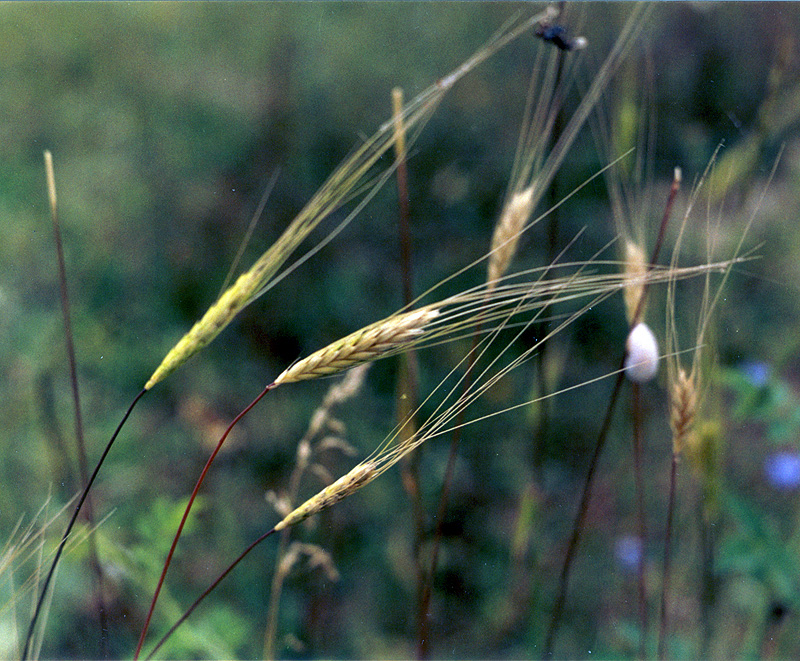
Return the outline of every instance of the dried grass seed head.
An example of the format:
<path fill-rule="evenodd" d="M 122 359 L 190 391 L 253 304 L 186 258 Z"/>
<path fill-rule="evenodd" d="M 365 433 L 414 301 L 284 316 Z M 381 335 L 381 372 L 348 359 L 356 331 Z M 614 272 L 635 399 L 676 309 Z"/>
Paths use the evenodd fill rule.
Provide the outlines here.
<path fill-rule="evenodd" d="M 506 273 L 516 252 L 521 234 L 532 213 L 534 204 L 534 186 L 530 185 L 522 191 L 514 192 L 505 205 L 495 227 L 491 242 L 491 251 L 488 266 L 488 283 L 494 283 Z"/>
<path fill-rule="evenodd" d="M 527 19 L 508 24 L 491 38 L 487 43 L 459 66 L 433 84 L 404 106 L 401 113 L 379 127 L 376 133 L 357 148 L 331 175 L 275 243 L 207 311 L 199 321 L 168 352 L 145 385 L 145 391 L 150 389 L 177 369 L 211 342 L 233 319 L 240 311 L 283 277 L 292 268 L 277 276 L 278 272 L 299 245 L 319 223 L 352 198 L 370 176 L 373 167 L 395 143 L 397 136 L 394 129 L 400 117 L 406 134 L 414 129 L 420 130 L 444 96 L 457 82 L 496 52 L 543 21 L 549 20 L 555 10 L 549 8 Z M 359 212 L 391 174 L 391 169 L 378 177 L 377 184 L 369 188 L 362 200 L 326 241 L 331 238 Z M 306 257 L 314 253 L 314 248 Z"/>
<path fill-rule="evenodd" d="M 417 342 L 423 335 L 426 325 L 440 314 L 436 308 L 424 308 L 419 310 L 395 315 L 359 330 L 333 343 L 291 366 L 275 379 L 275 385 L 317 378 L 330 375 L 379 358 L 399 352 Z"/>
<path fill-rule="evenodd" d="M 698 406 L 698 395 L 695 381 L 692 375 L 688 375 L 683 368 L 679 368 L 678 372 L 670 391 L 670 424 L 673 431 L 673 452 L 680 455 L 691 442 Z"/>
<path fill-rule="evenodd" d="M 316 514 L 322 510 L 339 502 L 373 480 L 378 475 L 376 471 L 377 463 L 368 461 L 359 464 L 346 474 L 303 503 L 289 514 L 274 527 L 276 532 L 300 522 Z"/>
<path fill-rule="evenodd" d="M 645 289 L 646 276 L 648 272 L 648 265 L 644 250 L 638 243 L 628 239 L 625 243 L 624 270 L 626 281 L 624 292 L 624 300 L 628 324 L 633 323 Z M 639 313 L 641 319 L 644 315 L 645 307 Z"/>

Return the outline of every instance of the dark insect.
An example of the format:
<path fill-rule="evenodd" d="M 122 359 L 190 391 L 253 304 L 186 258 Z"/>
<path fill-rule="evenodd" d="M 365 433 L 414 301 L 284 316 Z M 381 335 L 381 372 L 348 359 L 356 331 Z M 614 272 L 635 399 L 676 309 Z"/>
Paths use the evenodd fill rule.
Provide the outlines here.
<path fill-rule="evenodd" d="M 581 37 L 574 39 L 568 39 L 566 28 L 558 25 L 539 25 L 536 29 L 536 36 L 547 42 L 551 43 L 560 49 L 566 51 L 579 50 L 585 46 L 585 39 Z"/>

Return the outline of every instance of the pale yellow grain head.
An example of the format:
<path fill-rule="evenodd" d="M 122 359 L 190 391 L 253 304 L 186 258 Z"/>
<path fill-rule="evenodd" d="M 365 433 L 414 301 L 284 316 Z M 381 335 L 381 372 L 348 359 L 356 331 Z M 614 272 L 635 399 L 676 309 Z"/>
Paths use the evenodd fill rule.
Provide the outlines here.
<path fill-rule="evenodd" d="M 252 269 L 239 277 L 236 281 L 207 311 L 168 353 L 145 385 L 145 389 L 148 390 L 175 371 L 192 356 L 210 343 L 252 299 L 256 289 L 261 285 L 259 279 Z"/>
<path fill-rule="evenodd" d="M 513 193 L 505 205 L 495 227 L 491 243 L 491 251 L 488 263 L 488 272 L 487 279 L 488 283 L 494 283 L 506 273 L 517 250 L 520 236 L 532 214 L 534 203 L 534 186 L 532 185 L 523 190 Z"/>
<path fill-rule="evenodd" d="M 46 177 L 48 196 L 51 210 L 54 214 L 57 207 L 57 200 L 52 152 L 49 150 L 44 150 L 44 157 Z"/>
<path fill-rule="evenodd" d="M 303 503 L 284 518 L 275 527 L 275 532 L 296 524 L 339 502 L 370 482 L 378 475 L 376 471 L 377 466 L 375 462 L 368 461 L 358 465 L 346 474 Z"/>
<path fill-rule="evenodd" d="M 278 272 L 293 252 L 319 223 L 338 209 L 368 180 L 373 178 L 372 169 L 386 152 L 401 138 L 405 150 L 406 135 L 410 144 L 413 137 L 412 130 L 420 128 L 430 117 L 446 93 L 462 78 L 496 52 L 552 14 L 552 10 L 546 8 L 544 12 L 507 26 L 453 71 L 441 78 L 397 111 L 389 122 L 384 123 L 372 137 L 365 141 L 336 169 L 275 243 L 259 259 L 248 272 L 242 275 L 167 354 L 145 385 L 147 391 L 177 369 L 214 339 L 243 308 L 262 294 L 279 279 Z M 339 226 L 348 223 L 388 178 L 392 171 L 388 171 L 378 177 L 374 186 L 369 187 L 364 198 Z"/>
<path fill-rule="evenodd" d="M 673 450 L 675 454 L 682 454 L 688 445 L 692 444 L 698 404 L 698 396 L 695 381 L 683 368 L 679 368 L 675 379 L 671 386 L 670 399 L 670 424 L 673 431 Z"/>
<path fill-rule="evenodd" d="M 626 313 L 629 324 L 633 324 L 635 316 L 643 294 L 648 270 L 647 260 L 644 251 L 640 245 L 631 240 L 626 240 L 625 244 L 624 265 L 624 272 L 626 279 L 624 291 L 624 298 Z M 639 319 L 643 318 L 646 310 L 642 309 L 639 314 Z"/>
<path fill-rule="evenodd" d="M 275 385 L 328 376 L 403 350 L 416 343 L 422 338 L 429 323 L 440 314 L 436 308 L 424 308 L 419 310 L 395 315 L 359 330 L 337 341 L 299 361 L 280 374 L 274 381 Z"/>

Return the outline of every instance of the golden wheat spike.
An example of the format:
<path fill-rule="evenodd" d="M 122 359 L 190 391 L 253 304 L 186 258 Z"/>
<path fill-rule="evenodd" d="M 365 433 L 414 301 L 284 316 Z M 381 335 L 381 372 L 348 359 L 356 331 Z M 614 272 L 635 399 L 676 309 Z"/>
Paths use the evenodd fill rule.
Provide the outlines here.
<path fill-rule="evenodd" d="M 394 315 L 357 331 L 337 341 L 299 361 L 284 371 L 275 381 L 276 385 L 327 376 L 402 350 L 419 340 L 427 324 L 440 314 L 437 309 L 424 308 L 420 310 Z"/>
<path fill-rule="evenodd" d="M 645 287 L 645 279 L 648 269 L 647 259 L 641 246 L 631 240 L 626 240 L 625 245 L 624 271 L 627 281 L 624 291 L 624 300 L 626 313 L 629 324 L 633 322 L 639 308 L 639 304 Z M 639 320 L 645 317 L 645 308 L 639 311 Z"/>
<path fill-rule="evenodd" d="M 245 306 L 254 300 L 281 277 L 275 275 L 297 247 L 322 220 L 344 204 L 362 188 L 372 168 L 396 141 L 395 125 L 399 118 L 396 114 L 336 169 L 273 246 L 214 303 L 194 326 L 167 354 L 145 385 L 146 391 L 168 376 L 213 340 Z M 420 128 L 430 116 L 444 96 L 455 83 L 494 53 L 541 21 L 552 17 L 554 9 L 547 9 L 514 25 L 507 25 L 467 60 L 405 105 L 400 115 L 407 131 Z M 340 224 L 339 229 L 353 218 L 390 175 L 391 171 L 378 177 L 378 183 L 370 189 L 354 211 Z M 337 228 L 328 238 L 339 232 Z"/>
<path fill-rule="evenodd" d="M 687 374 L 683 368 L 679 368 L 678 373 L 670 393 L 670 424 L 673 431 L 673 450 L 676 455 L 682 453 L 690 439 L 694 429 L 694 425 L 697 412 L 698 400 L 697 389 L 693 378 Z"/>
<path fill-rule="evenodd" d="M 206 312 L 201 319 L 181 339 L 168 353 L 145 385 L 145 389 L 148 390 L 175 371 L 192 356 L 210 343 L 250 301 L 254 288 L 258 286 L 258 279 L 255 267 L 246 273 L 241 275 L 236 281 Z"/>
<path fill-rule="evenodd" d="M 370 482 L 377 476 L 376 469 L 377 465 L 373 462 L 368 461 L 357 465 L 356 467 L 295 509 L 276 525 L 274 529 L 276 532 L 300 522 L 316 514 L 322 510 L 342 500 Z"/>
<path fill-rule="evenodd" d="M 506 273 L 516 251 L 523 230 L 532 213 L 534 202 L 534 186 L 532 185 L 525 189 L 513 194 L 504 208 L 494 230 L 491 243 L 491 254 L 488 264 L 488 283 L 494 283 Z"/>

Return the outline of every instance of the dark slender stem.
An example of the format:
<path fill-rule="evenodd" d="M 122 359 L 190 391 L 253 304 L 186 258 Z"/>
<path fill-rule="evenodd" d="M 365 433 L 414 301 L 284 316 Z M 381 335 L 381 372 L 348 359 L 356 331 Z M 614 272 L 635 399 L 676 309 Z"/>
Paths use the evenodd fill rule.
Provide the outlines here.
<path fill-rule="evenodd" d="M 670 586 L 671 570 L 671 544 L 675 504 L 676 478 L 678 459 L 678 454 L 673 452 L 671 465 L 666 529 L 665 534 L 662 587 L 660 621 L 657 654 L 657 659 L 666 659 L 666 639 L 668 619 L 668 595 Z"/>
<path fill-rule="evenodd" d="M 138 658 L 146 636 L 158 598 L 179 539 L 199 490 L 213 462 L 231 431 L 242 418 L 271 390 L 277 386 L 273 383 L 268 386 L 242 411 L 233 420 L 223 434 L 214 450 L 207 461 L 197 481 L 187 504 L 170 548 L 154 593 L 151 603 L 137 646 L 134 656 L 134 660 Z"/>
<path fill-rule="evenodd" d="M 398 217 L 400 233 L 401 268 L 403 286 L 403 300 L 405 305 L 411 303 L 413 295 L 412 274 L 410 217 L 409 204 L 408 173 L 405 140 L 405 128 L 402 118 L 403 96 L 402 88 L 395 88 L 392 93 L 393 99 L 393 115 L 395 119 L 395 148 L 397 164 L 395 175 L 397 182 L 399 212 Z"/>
<path fill-rule="evenodd" d="M 162 646 L 177 629 L 191 614 L 196 608 L 237 565 L 237 564 L 259 544 L 276 531 L 273 529 L 264 534 L 254 541 L 197 599 L 161 639 L 145 659 L 149 661 Z"/>
<path fill-rule="evenodd" d="M 83 427 L 74 337 L 71 325 L 71 318 L 65 259 L 57 209 L 55 180 L 52 155 L 49 150 L 44 153 L 47 182 L 49 193 L 58 269 L 58 275 L 66 348 L 68 360 L 74 412 L 75 432 L 81 485 L 84 489 L 89 478 L 87 457 Z M 91 498 L 86 499 L 86 516 L 91 532 L 89 539 L 89 547 L 90 563 L 95 574 L 97 583 L 97 603 L 100 627 L 100 655 L 104 658 L 108 658 L 108 629 L 104 596 L 104 577 L 102 567 L 99 561 L 94 530 L 94 512 Z"/>
<path fill-rule="evenodd" d="M 28 658 L 34 630 L 44 602 L 45 597 L 56 567 L 63 552 L 67 540 L 72 530 L 80 512 L 99 471 L 119 433 L 135 406 L 147 390 L 143 389 L 133 400 L 123 417 L 108 443 L 85 487 L 78 501 L 72 516 L 57 549 L 52 563 L 44 582 L 26 637 L 22 657 L 23 661 Z"/>
<path fill-rule="evenodd" d="M 532 459 L 534 479 L 539 480 L 547 441 L 550 433 L 550 416 L 553 403 L 548 395 L 547 370 L 549 350 L 549 343 L 541 343 L 537 356 L 537 371 L 538 393 L 540 400 L 538 404 L 539 416 Z M 547 263 L 551 264 L 557 259 L 559 250 L 559 218 L 558 207 L 559 195 L 556 176 L 554 175 L 548 191 L 549 205 L 551 210 L 547 218 Z M 551 152 L 561 139 L 565 123 L 563 105 L 563 95 L 562 84 L 564 64 L 564 52 L 557 51 L 556 74 L 553 87 L 555 91 L 552 104 L 557 110 L 549 143 Z M 549 306 L 542 309 L 542 320 L 536 327 L 537 336 L 541 338 L 548 337 L 550 331 L 548 318 L 550 310 Z M 563 6 L 558 10 L 563 13 Z"/>
<path fill-rule="evenodd" d="M 605 444 L 624 378 L 622 368 L 624 361 L 623 357 L 606 413 L 589 466 L 576 518 L 572 530 L 559 580 L 559 588 L 550 625 L 547 632 L 543 656 L 547 658 L 551 657 L 557 629 L 563 613 L 571 568 L 583 528 L 592 492 L 594 475 Z"/>
<path fill-rule="evenodd" d="M 448 507 L 450 486 L 452 482 L 465 412 L 465 407 L 461 407 L 457 417 L 457 421 L 452 433 L 451 442 L 436 518 L 436 524 L 432 543 L 430 567 L 424 586 L 420 611 L 420 622 L 418 648 L 418 659 L 428 659 L 430 645 L 429 622 L 430 603 L 435 572 L 437 565 L 443 530 L 443 526 Z M 472 347 L 469 353 L 469 360 L 463 383 L 462 396 L 468 392 L 471 385 L 473 371 L 476 358 L 476 350 L 483 323 L 479 320 L 476 325 L 472 338 Z"/>
<path fill-rule="evenodd" d="M 701 642 L 699 658 L 707 657 L 712 635 L 713 619 L 713 610 L 716 599 L 716 587 L 714 571 L 716 526 L 714 521 L 716 517 L 708 490 L 708 483 L 706 482 L 703 488 L 698 515 L 700 533 L 702 558 L 701 623 Z"/>
<path fill-rule="evenodd" d="M 605 445 L 608 433 L 624 378 L 623 370 L 625 358 L 624 352 L 619 364 L 618 374 L 607 409 L 605 417 L 598 436 L 585 481 L 579 508 L 568 545 L 563 567 L 560 575 L 558 592 L 550 625 L 547 632 L 544 648 L 544 658 L 552 656 L 555 635 L 563 613 L 570 572 L 582 531 L 591 495 L 596 467 Z M 680 174 L 677 169 L 670 189 L 655 245 L 648 267 L 648 271 L 652 270 L 653 266 L 657 261 L 662 247 L 673 204 L 680 186 Z M 635 326 L 641 318 L 649 286 L 645 281 L 638 304 L 630 323 L 631 327 Z"/>
<path fill-rule="evenodd" d="M 397 87 L 392 90 L 392 99 L 394 123 L 398 204 L 398 220 L 403 306 L 409 306 L 413 299 L 412 243 L 410 220 L 410 196 L 409 192 L 405 125 L 402 118 L 403 90 Z M 414 531 L 413 554 L 417 591 L 416 597 L 418 640 L 418 650 L 424 648 L 427 637 L 424 632 L 427 625 L 425 594 L 427 582 L 421 552 L 425 535 L 425 520 L 426 514 L 421 495 L 419 468 L 421 453 L 420 448 L 401 463 L 401 475 L 403 486 L 412 506 Z M 416 425 L 412 417 L 418 406 L 419 367 L 416 352 L 412 349 L 402 355 L 398 384 L 398 422 L 409 436 L 414 432 Z"/>
<path fill-rule="evenodd" d="M 640 635 L 639 658 L 645 659 L 648 619 L 645 574 L 645 556 L 647 544 L 646 512 L 645 507 L 642 460 L 643 454 L 641 391 L 638 383 L 633 383 L 631 391 L 633 423 L 633 449 L 638 533 L 641 552 L 638 568 L 638 597 L 639 603 Z"/>
<path fill-rule="evenodd" d="M 669 191 L 664 213 L 661 222 L 659 226 L 659 230 L 648 267 L 648 272 L 651 270 L 658 260 L 665 237 L 667 225 L 668 225 L 675 199 L 680 188 L 681 178 L 680 170 L 676 168 L 672 184 Z M 641 295 L 631 321 L 631 327 L 633 327 L 640 321 L 644 311 L 644 306 L 649 288 L 649 282 L 646 281 L 643 286 Z"/>

